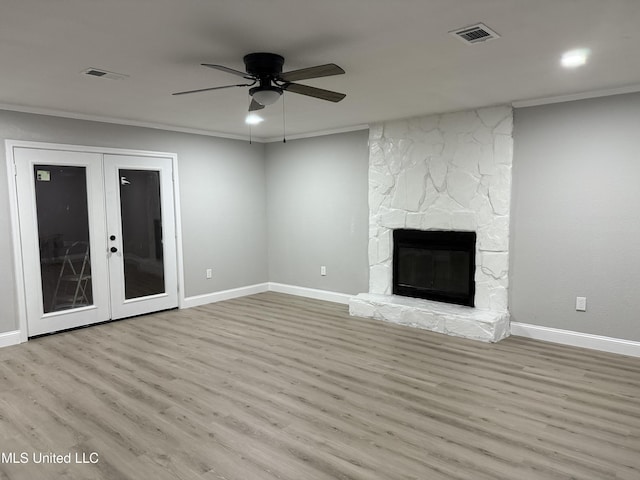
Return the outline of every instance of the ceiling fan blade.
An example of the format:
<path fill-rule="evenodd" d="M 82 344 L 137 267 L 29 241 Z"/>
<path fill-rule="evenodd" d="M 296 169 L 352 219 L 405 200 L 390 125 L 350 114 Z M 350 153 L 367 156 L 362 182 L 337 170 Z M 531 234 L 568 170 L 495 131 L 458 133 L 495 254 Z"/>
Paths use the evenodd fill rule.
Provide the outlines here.
<path fill-rule="evenodd" d="M 251 86 L 251 84 L 239 84 L 235 85 L 230 85 L 200 89 L 171 93 L 175 96 L 179 95 L 183 95 L 202 92 L 229 88 L 236 87 L 242 87 Z"/>
<path fill-rule="evenodd" d="M 346 94 L 336 92 L 300 84 L 292 83 L 288 83 L 282 86 L 282 88 L 287 91 L 320 99 L 334 102 L 338 102 L 345 98 Z"/>
<path fill-rule="evenodd" d="M 212 64 L 204 64 L 204 63 L 200 65 L 210 68 L 222 71 L 228 73 L 243 77 L 244 78 L 248 79 L 252 79 L 253 77 L 247 73 L 230 68 L 225 66 Z"/>
<path fill-rule="evenodd" d="M 335 64 L 334 63 L 322 65 L 286 72 L 279 75 L 279 79 L 289 82 L 335 75 L 344 74 L 345 72 L 342 68 Z"/>
<path fill-rule="evenodd" d="M 251 112 L 265 108 L 265 107 L 256 101 L 252 98 L 249 107 L 249 112 Z"/>

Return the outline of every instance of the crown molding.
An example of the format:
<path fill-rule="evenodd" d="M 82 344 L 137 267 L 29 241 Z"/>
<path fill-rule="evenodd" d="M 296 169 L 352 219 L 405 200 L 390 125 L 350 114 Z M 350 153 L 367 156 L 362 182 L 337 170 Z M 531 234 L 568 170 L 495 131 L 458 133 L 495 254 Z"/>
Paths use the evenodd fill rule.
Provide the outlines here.
<path fill-rule="evenodd" d="M 352 126 L 333 129 L 329 129 L 313 132 L 284 136 L 288 140 L 293 140 L 316 137 L 349 132 L 365 130 L 369 129 L 369 124 L 360 124 Z M 274 143 L 283 141 L 283 136 L 277 136 L 279 137 L 269 137 L 262 140 L 263 143 Z"/>
<path fill-rule="evenodd" d="M 237 135 L 220 132 L 174 126 L 151 122 L 138 121 L 119 118 L 72 112 L 61 110 L 27 106 L 0 103 L 0 110 L 4 110 L 17 112 L 51 116 L 73 119 L 90 121 L 155 129 L 183 133 L 223 138 L 246 141 L 250 141 L 249 136 Z M 254 137 L 250 140 L 260 143 L 264 143 L 264 139 Z"/>
<path fill-rule="evenodd" d="M 214 131 L 191 128 L 187 128 L 151 122 L 147 122 L 111 117 L 73 112 L 55 109 L 0 103 L 0 110 L 12 111 L 16 112 L 59 117 L 71 119 L 91 121 L 121 125 L 155 129 L 183 133 L 238 140 L 249 142 L 250 141 L 258 143 L 271 143 L 283 141 L 283 137 L 268 137 L 268 138 L 244 135 L 238 135 Z M 289 140 L 308 138 L 368 129 L 370 125 L 364 124 L 352 126 L 293 135 L 285 137 Z"/>
<path fill-rule="evenodd" d="M 616 88 L 590 91 L 586 92 L 541 98 L 515 101 L 511 104 L 513 108 L 522 108 L 574 101 L 608 96 L 640 92 L 640 84 L 635 84 Z"/>

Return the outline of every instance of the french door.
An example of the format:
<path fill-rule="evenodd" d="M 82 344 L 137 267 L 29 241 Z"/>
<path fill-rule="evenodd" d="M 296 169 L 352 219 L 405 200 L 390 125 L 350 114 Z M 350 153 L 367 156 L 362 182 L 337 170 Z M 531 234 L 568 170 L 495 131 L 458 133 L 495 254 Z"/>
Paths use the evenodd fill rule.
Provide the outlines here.
<path fill-rule="evenodd" d="M 117 155 L 17 147 L 14 152 L 25 287 L 28 335 L 32 336 L 176 307 L 178 303 L 174 207 L 171 158 Z"/>

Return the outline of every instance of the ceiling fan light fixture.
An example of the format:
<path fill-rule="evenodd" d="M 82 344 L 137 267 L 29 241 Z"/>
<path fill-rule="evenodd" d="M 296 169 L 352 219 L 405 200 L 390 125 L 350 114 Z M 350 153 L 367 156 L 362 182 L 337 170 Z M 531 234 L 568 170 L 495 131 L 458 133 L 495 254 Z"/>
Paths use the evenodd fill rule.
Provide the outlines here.
<path fill-rule="evenodd" d="M 261 86 L 250 89 L 250 94 L 255 101 L 261 105 L 266 106 L 274 104 L 279 99 L 282 94 L 282 89 L 274 86 Z"/>

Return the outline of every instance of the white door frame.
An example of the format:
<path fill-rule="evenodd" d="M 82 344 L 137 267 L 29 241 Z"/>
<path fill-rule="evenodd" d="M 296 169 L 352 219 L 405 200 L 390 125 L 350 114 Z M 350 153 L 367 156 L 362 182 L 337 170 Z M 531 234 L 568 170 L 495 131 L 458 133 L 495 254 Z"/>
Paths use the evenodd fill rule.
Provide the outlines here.
<path fill-rule="evenodd" d="M 173 175 L 174 211 L 175 216 L 178 284 L 178 308 L 185 308 L 182 234 L 177 154 L 173 153 L 114 148 L 72 145 L 40 142 L 9 140 L 5 140 L 7 176 L 8 184 L 11 231 L 13 246 L 14 283 L 16 291 L 16 311 L 18 318 L 19 341 L 24 343 L 28 340 L 27 317 L 27 295 L 23 267 L 24 260 L 21 242 L 16 175 L 14 148 L 27 148 L 121 155 L 158 157 L 171 158 Z"/>

